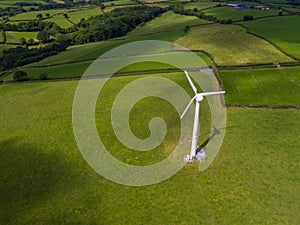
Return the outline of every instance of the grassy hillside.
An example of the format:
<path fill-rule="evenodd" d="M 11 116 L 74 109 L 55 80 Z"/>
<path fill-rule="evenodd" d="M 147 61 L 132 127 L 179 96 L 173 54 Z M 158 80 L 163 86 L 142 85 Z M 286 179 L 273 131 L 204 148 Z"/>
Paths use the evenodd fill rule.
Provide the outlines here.
<path fill-rule="evenodd" d="M 300 110 L 228 109 L 228 126 L 224 142 L 219 154 L 209 169 L 200 173 L 196 164 L 187 165 L 177 174 L 165 182 L 145 187 L 130 187 L 118 185 L 103 178 L 94 172 L 83 159 L 75 143 L 72 131 L 71 115 L 73 96 L 78 81 L 44 82 L 2 85 L 0 91 L 2 102 L 6 107 L 0 107 L 1 118 L 5 121 L 0 128 L 0 224 L 37 224 L 41 223 L 52 224 L 82 223 L 95 224 L 234 224 L 296 224 L 300 220 L 298 209 L 300 203 L 299 182 L 299 142 L 297 134 L 299 130 Z M 115 93 L 115 84 L 124 84 L 131 78 L 112 78 L 116 80 L 107 87 L 107 93 Z M 166 110 L 163 115 L 177 118 L 168 108 L 161 109 L 161 105 L 154 105 L 155 109 Z M 130 158 L 136 161 L 131 155 L 118 148 L 121 159 Z M 189 86 L 183 76 L 178 81 L 185 87 Z M 207 106 L 203 105 L 203 118 L 205 114 Z M 154 154 L 156 160 L 162 156 Z M 139 157 L 143 160 L 151 158 Z"/>
<path fill-rule="evenodd" d="M 300 67 L 286 67 L 288 68 L 274 69 L 263 69 L 220 71 L 221 78 L 224 84 L 226 92 L 226 99 L 228 104 L 241 104 L 264 105 L 300 105 Z"/>
<path fill-rule="evenodd" d="M 251 21 L 243 24 L 251 29 L 250 30 L 263 36 L 267 38 L 273 42 L 285 51 L 294 56 L 300 58 L 300 42 L 299 44 L 300 36 L 300 31 L 298 28 L 300 21 L 300 16 L 287 16 L 283 17 L 269 18 L 259 20 Z"/>
<path fill-rule="evenodd" d="M 193 50 L 204 50 L 210 53 L 214 58 L 218 65 L 241 65 L 245 64 L 268 63 L 284 62 L 293 61 L 293 60 L 282 53 L 267 42 L 261 39 L 247 33 L 245 29 L 235 25 L 225 25 L 216 24 L 212 25 L 191 28 L 189 32 L 184 36 L 178 39 L 176 43 Z"/>
<path fill-rule="evenodd" d="M 87 19 L 90 17 L 95 16 L 102 14 L 102 11 L 98 8 L 93 8 L 91 9 L 86 9 L 78 11 L 68 13 L 68 15 L 71 21 L 75 23 L 79 23 L 82 18 Z"/>
<path fill-rule="evenodd" d="M 143 26 L 138 27 L 129 34 L 137 35 L 141 35 L 145 34 L 169 31 L 184 29 L 186 25 L 191 26 L 210 23 L 209 21 L 203 20 L 198 18 L 194 16 L 187 16 L 176 14 L 171 11 L 169 11 L 150 21 Z"/>

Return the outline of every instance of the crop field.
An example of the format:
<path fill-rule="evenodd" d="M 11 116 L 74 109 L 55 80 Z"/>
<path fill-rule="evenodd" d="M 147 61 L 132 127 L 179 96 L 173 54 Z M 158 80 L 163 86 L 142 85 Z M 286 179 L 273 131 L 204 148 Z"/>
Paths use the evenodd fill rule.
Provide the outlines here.
<path fill-rule="evenodd" d="M 7 31 L 6 33 L 7 43 L 15 43 L 19 44 L 21 38 L 25 38 L 26 40 L 30 39 L 34 39 L 35 41 L 37 38 L 37 32 L 19 32 Z"/>
<path fill-rule="evenodd" d="M 276 68 L 269 69 L 235 70 L 220 71 L 220 75 L 225 87 L 226 93 L 226 100 L 228 104 L 236 104 L 259 105 L 300 105 L 300 67 L 285 67 L 287 68 L 275 69 Z"/>
<path fill-rule="evenodd" d="M 199 17 L 191 16 L 187 16 L 176 14 L 170 11 L 169 11 L 154 19 L 150 21 L 143 26 L 141 26 L 137 28 L 131 32 L 129 33 L 132 34 L 137 35 L 153 33 L 165 31 L 171 31 L 175 30 L 184 29 L 186 25 L 192 26 L 210 23 L 209 21 L 204 20 L 197 18 Z"/>
<path fill-rule="evenodd" d="M 78 81 L 65 81 L 63 82 L 42 82 L 4 85 L 0 86 L 0 93 L 4 107 L 0 107 L 0 113 L 4 123 L 0 129 L 0 175 L 1 179 L 0 194 L 1 224 L 76 223 L 103 224 L 139 224 L 177 224 L 183 222 L 187 224 L 207 224 L 211 223 L 222 224 L 260 223 L 275 224 L 281 223 L 296 224 L 299 220 L 298 207 L 300 202 L 298 185 L 299 181 L 299 141 L 296 135 L 299 129 L 300 110 L 233 109 L 228 109 L 228 122 L 225 140 L 218 156 L 209 169 L 200 173 L 196 164 L 186 165 L 180 172 L 170 179 L 159 184 L 145 187 L 130 187 L 118 185 L 103 178 L 94 172 L 83 159 L 74 141 L 71 116 L 73 96 Z M 150 116 L 163 114 L 172 129 L 171 134 L 176 135 L 178 116 L 167 104 L 160 104 L 159 100 L 151 102 L 151 110 L 149 114 L 138 112 L 145 107 L 149 109 L 149 102 L 146 100 L 137 106 L 132 116 L 138 120 L 146 119 Z M 135 159 L 130 163 L 140 163 L 159 160 L 163 154 L 136 153 L 128 152 L 123 147 L 112 151 L 120 160 Z M 103 104 L 108 105 L 120 88 L 136 77 L 116 77 L 105 87 L 109 97 Z M 182 74 L 166 76 L 188 89 L 188 84 Z M 103 121 L 107 116 L 102 117 L 103 109 L 97 103 L 97 122 Z M 165 142 L 165 149 L 173 144 L 172 137 Z M 202 118 L 204 119 L 207 112 L 207 105 L 203 104 Z M 114 142 L 114 137 L 107 137 L 111 147 Z M 109 130 L 105 122 L 105 130 Z M 147 128 L 140 131 L 147 132 Z M 138 158 L 132 157 L 139 154 Z"/>
<path fill-rule="evenodd" d="M 71 21 L 75 23 L 79 23 L 82 18 L 87 19 L 90 17 L 95 16 L 102 14 L 102 11 L 98 8 L 95 8 L 91 9 L 81 10 L 77 11 L 68 13 L 68 17 L 69 16 Z"/>
<path fill-rule="evenodd" d="M 300 23 L 300 16 L 283 16 L 285 17 L 267 18 L 254 21 L 250 21 L 246 23 L 242 23 L 246 26 L 249 27 L 251 31 L 267 38 L 273 42 L 285 51 L 294 56 L 300 59 L 300 42 L 299 44 L 300 36 L 300 30 L 297 28 Z"/>
<path fill-rule="evenodd" d="M 246 15 L 252 15 L 254 19 L 255 18 L 263 17 L 268 16 L 273 16 L 278 15 L 279 11 L 280 10 L 257 10 L 253 9 L 237 10 L 233 9 L 230 7 L 225 6 L 223 7 L 218 7 L 210 9 L 205 10 L 201 11 L 206 15 L 210 15 L 215 17 L 221 20 L 225 20 L 230 19 L 234 21 L 241 20 L 243 20 L 243 17 Z"/>
<path fill-rule="evenodd" d="M 191 28 L 189 32 L 184 36 L 178 39 L 176 43 L 193 50 L 204 50 L 210 53 L 213 57 L 218 65 L 237 65 L 261 63 L 273 63 L 293 61 L 293 60 L 282 53 L 266 41 L 249 34 L 247 34 L 245 29 L 235 25 L 225 25 L 215 24 L 211 25 Z"/>

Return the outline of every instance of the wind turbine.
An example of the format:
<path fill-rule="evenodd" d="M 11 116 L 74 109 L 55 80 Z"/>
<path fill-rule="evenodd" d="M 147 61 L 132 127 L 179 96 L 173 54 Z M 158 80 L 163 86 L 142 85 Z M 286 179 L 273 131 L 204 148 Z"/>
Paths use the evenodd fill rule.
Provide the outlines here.
<path fill-rule="evenodd" d="M 192 142 L 191 146 L 190 155 L 188 155 L 185 157 L 185 161 L 190 162 L 192 162 L 196 154 L 196 151 L 198 139 L 199 124 L 200 108 L 200 103 L 203 99 L 204 95 L 205 96 L 220 94 L 224 94 L 225 92 L 226 91 L 210 92 L 198 93 L 196 88 L 188 74 L 187 71 L 184 71 L 185 75 L 187 78 L 195 94 L 195 95 L 190 101 L 184 111 L 180 117 L 180 119 L 182 119 L 186 113 L 193 102 L 195 99 L 196 103 L 194 119 L 193 130 Z"/>

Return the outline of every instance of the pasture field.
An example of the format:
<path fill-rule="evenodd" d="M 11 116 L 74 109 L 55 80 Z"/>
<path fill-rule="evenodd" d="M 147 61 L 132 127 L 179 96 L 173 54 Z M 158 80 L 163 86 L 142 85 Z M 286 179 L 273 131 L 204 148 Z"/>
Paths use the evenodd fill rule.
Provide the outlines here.
<path fill-rule="evenodd" d="M 266 41 L 247 33 L 245 29 L 236 25 L 229 25 L 214 24 L 210 25 L 192 28 L 191 28 L 186 35 L 176 40 L 177 43 L 191 50 L 204 50 L 212 55 L 218 65 L 240 65 L 262 63 L 288 62 L 293 61 L 291 58 L 285 55 Z"/>
<path fill-rule="evenodd" d="M 198 172 L 198 164 L 189 164 L 173 177 L 159 184 L 143 187 L 129 187 L 113 183 L 96 174 L 83 159 L 76 145 L 72 129 L 72 109 L 73 97 L 78 81 L 66 81 L 62 82 L 27 82 L 20 84 L 0 85 L 0 94 L 4 107 L 0 108 L 1 118 L 5 121 L 0 128 L 0 224 L 64 224 L 68 223 L 109 224 L 145 224 L 282 224 L 296 224 L 300 220 L 298 209 L 300 203 L 299 182 L 299 152 L 300 144 L 297 136 L 299 132 L 300 110 L 232 109 L 228 109 L 228 121 L 225 139 L 219 154 L 211 166 L 203 172 Z M 161 103 L 157 98 L 150 103 L 147 99 L 136 105 L 131 118 L 140 121 L 147 120 L 146 124 L 132 123 L 134 129 L 140 126 L 141 135 L 147 135 L 149 118 L 163 115 L 170 129 L 170 135 L 157 150 L 145 153 L 128 151 L 115 142 L 115 138 L 109 135 L 111 131 L 106 120 L 109 115 L 103 106 L 110 106 L 110 102 L 122 87 L 137 77 L 115 77 L 105 86 L 104 93 L 107 97 L 97 105 L 96 122 L 104 129 L 98 133 L 105 136 L 108 147 L 118 147 L 110 152 L 124 162 L 135 163 L 155 162 L 163 158 L 172 148 L 178 130 L 179 118 L 170 105 Z M 165 75 L 192 93 L 189 86 L 182 73 Z M 205 122 L 209 107 L 204 102 L 201 113 L 202 130 L 210 126 Z M 141 110 L 150 109 L 149 113 L 139 113 Z M 164 153 L 161 149 L 168 149 Z"/>
<path fill-rule="evenodd" d="M 59 54 L 48 57 L 38 62 L 27 65 L 30 67 L 45 67 L 54 65 L 59 64 L 64 64 L 76 62 L 83 61 L 95 60 L 97 58 L 105 52 L 119 45 L 127 43 L 133 41 L 150 40 L 154 40 L 171 41 L 183 34 L 183 31 L 175 31 L 171 32 L 163 32 L 163 33 L 147 35 L 139 37 L 134 37 L 126 39 L 117 39 L 111 40 L 92 43 L 82 45 L 78 45 L 70 47 L 67 51 L 60 52 Z"/>
<path fill-rule="evenodd" d="M 300 13 L 300 7 L 282 7 L 282 9 L 287 11 L 290 12 L 296 13 Z"/>
<path fill-rule="evenodd" d="M 25 38 L 27 40 L 33 38 L 31 39 L 37 40 L 37 36 L 38 32 L 19 32 L 9 31 L 4 32 L 6 33 L 7 43 L 15 43 L 19 44 L 20 42 L 20 38 Z"/>
<path fill-rule="evenodd" d="M 73 12 L 68 13 L 68 15 L 71 21 L 75 23 L 79 23 L 82 18 L 87 19 L 90 17 L 95 16 L 102 14 L 102 11 L 98 8 L 94 8 L 92 9 L 85 9 Z"/>
<path fill-rule="evenodd" d="M 268 16 L 274 16 L 278 15 L 279 11 L 280 10 L 257 10 L 253 9 L 239 10 L 232 9 L 231 7 L 224 6 L 222 7 L 218 7 L 205 10 L 201 11 L 206 15 L 210 15 L 215 17 L 221 20 L 225 20 L 230 19 L 234 21 L 243 20 L 243 17 L 246 15 L 252 15 L 254 19 L 255 18 L 263 17 Z"/>
<path fill-rule="evenodd" d="M 33 67 L 27 66 L 20 69 L 26 71 L 31 79 L 39 79 L 40 74 L 47 73 L 48 77 L 52 79 L 71 78 L 80 78 L 88 67 L 95 60 L 90 60 L 86 61 L 72 63 L 67 63 L 59 65 L 47 66 L 39 66 L 41 67 L 31 66 Z M 170 65 L 164 64 L 154 61 L 147 62 L 134 64 L 129 65 L 121 69 L 118 73 L 124 73 L 126 76 L 129 73 L 144 73 L 149 73 L 152 71 L 159 71 L 168 73 L 172 70 L 177 69 Z M 211 66 L 213 65 L 207 56 L 202 53 L 198 53 L 199 57 L 201 57 L 207 65 Z M 13 74 L 10 74 L 3 78 L 3 80 L 8 81 L 13 80 Z M 177 58 L 183 58 L 179 56 L 182 53 L 173 53 L 178 54 Z"/>
<path fill-rule="evenodd" d="M 163 32 L 184 29 L 187 25 L 189 26 L 193 26 L 197 25 L 211 23 L 208 21 L 204 20 L 197 18 L 199 17 L 191 16 L 187 16 L 176 14 L 171 11 L 167 11 L 169 12 L 166 12 L 160 16 L 148 22 L 144 25 L 138 27 L 129 33 L 129 34 L 136 35 L 140 35 L 152 33 Z"/>
<path fill-rule="evenodd" d="M 219 3 L 215 2 L 205 2 L 199 1 L 197 2 L 191 2 L 184 5 L 184 9 L 187 10 L 187 9 L 191 9 L 193 10 L 194 8 L 198 8 L 196 9 L 200 10 L 212 7 L 217 5 Z"/>
<path fill-rule="evenodd" d="M 52 16 L 56 16 L 54 15 L 59 14 L 66 12 L 68 12 L 68 10 L 62 9 L 56 9 L 52 10 L 47 10 L 39 11 L 27 12 L 15 15 L 15 16 L 10 17 L 10 20 L 13 21 L 24 21 L 36 19 L 37 14 L 42 14 L 44 18 L 46 18 L 46 14 L 49 13 L 51 17 Z"/>
<path fill-rule="evenodd" d="M 220 71 L 220 75 L 225 87 L 226 93 L 226 100 L 228 104 L 236 104 L 259 105 L 300 105 L 300 67 L 286 67 L 279 69 L 272 68 L 267 69 L 237 70 L 228 70 Z"/>
<path fill-rule="evenodd" d="M 54 17 L 44 20 L 46 21 L 51 22 L 57 23 L 56 24 L 62 28 L 67 28 L 72 26 L 75 24 L 73 24 L 66 19 L 63 15 L 64 14 L 57 14 L 59 15 L 55 15 Z"/>
<path fill-rule="evenodd" d="M 300 42 L 299 44 L 300 36 L 300 31 L 298 27 L 300 23 L 300 16 L 283 16 L 285 17 L 267 18 L 248 22 L 243 24 L 249 28 L 252 32 L 256 33 L 265 37 L 273 42 L 285 51 L 290 54 L 300 59 Z"/>

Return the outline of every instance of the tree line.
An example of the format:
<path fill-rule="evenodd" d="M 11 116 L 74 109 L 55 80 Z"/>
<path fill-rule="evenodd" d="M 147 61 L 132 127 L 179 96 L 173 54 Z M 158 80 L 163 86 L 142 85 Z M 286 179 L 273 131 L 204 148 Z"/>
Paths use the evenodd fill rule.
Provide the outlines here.
<path fill-rule="evenodd" d="M 46 57 L 57 54 L 58 52 L 63 51 L 70 45 L 87 43 L 109 39 L 123 36 L 140 24 L 151 20 L 165 11 L 164 9 L 157 7 L 151 7 L 143 5 L 144 6 L 139 6 L 116 9 L 109 13 L 90 18 L 86 20 L 82 20 L 78 25 L 79 29 L 73 33 L 68 35 L 64 34 L 56 34 L 56 39 L 51 39 L 50 36 L 54 34 L 50 32 L 55 28 L 55 24 L 39 21 L 31 21 L 30 29 L 34 30 L 39 26 L 43 27 L 38 34 L 38 38 L 44 43 L 49 43 L 46 47 L 34 48 L 30 49 L 26 47 L 17 46 L 19 47 L 5 50 L 0 58 L 0 70 L 4 70 L 28 64 L 34 62 L 36 62 Z"/>

